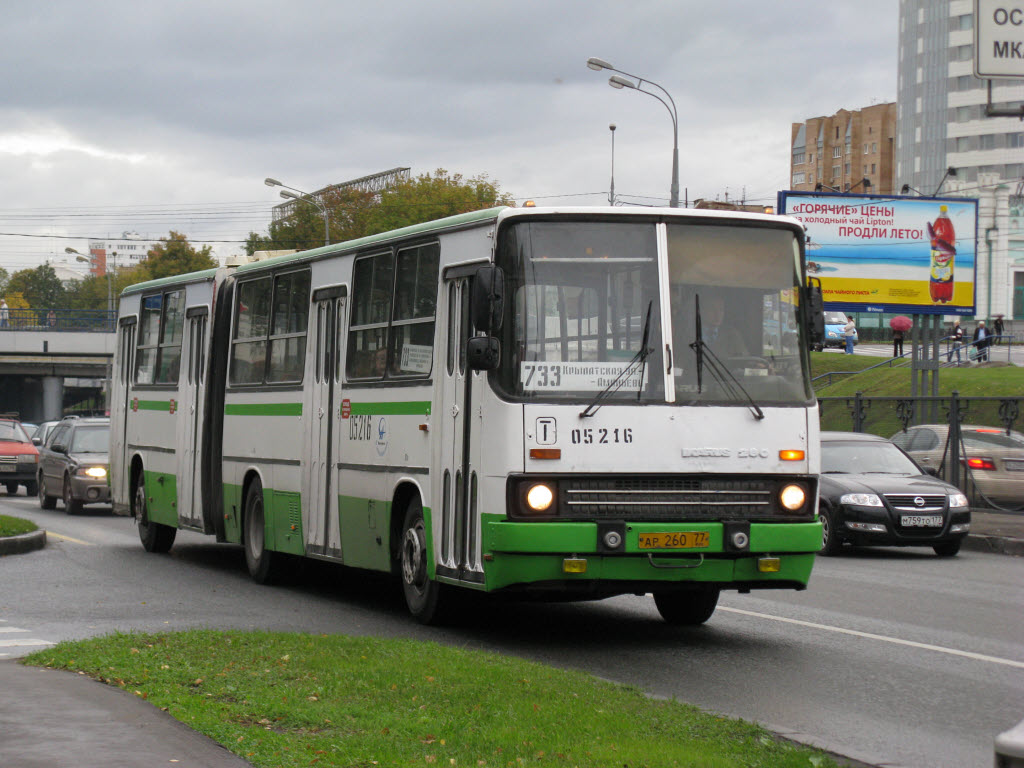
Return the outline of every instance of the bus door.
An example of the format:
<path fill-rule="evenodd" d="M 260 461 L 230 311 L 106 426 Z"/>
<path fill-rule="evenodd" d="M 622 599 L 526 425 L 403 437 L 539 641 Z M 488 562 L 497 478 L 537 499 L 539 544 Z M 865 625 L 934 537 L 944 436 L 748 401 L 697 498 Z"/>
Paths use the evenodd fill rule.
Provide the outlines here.
<path fill-rule="evenodd" d="M 471 469 L 469 458 L 470 430 L 473 421 L 470 417 L 472 372 L 467 369 L 466 356 L 467 341 L 471 332 L 469 309 L 470 279 L 464 275 L 445 281 L 447 311 L 447 340 L 442 378 L 442 396 L 440 414 L 442 426 L 441 509 L 433 511 L 434 535 L 439 538 L 438 569 L 440 573 L 462 579 L 477 580 L 468 572 L 478 571 L 482 581 L 482 573 L 477 562 L 477 526 L 472 520 L 476 503 L 471 504 L 471 487 L 475 485 L 475 474 Z"/>
<path fill-rule="evenodd" d="M 117 338 L 117 350 L 118 368 L 111 371 L 111 387 L 108 404 L 120 403 L 121 407 L 116 410 L 110 409 L 111 424 L 110 439 L 110 466 L 119 468 L 118 473 L 110 478 L 112 497 L 115 507 L 115 511 L 121 514 L 127 514 L 130 503 L 128 442 L 127 435 L 128 413 L 131 406 L 127 393 L 132 382 L 136 344 L 137 317 L 124 317 L 119 322 Z"/>
<path fill-rule="evenodd" d="M 336 286 L 315 291 L 313 295 L 313 338 L 311 348 L 315 358 L 312 365 L 312 381 L 308 391 L 310 406 L 308 418 L 306 454 L 309 458 L 308 469 L 303 480 L 303 519 L 307 553 L 336 557 L 341 557 L 341 538 L 337 512 L 337 490 L 336 483 L 337 473 L 334 468 L 340 404 L 338 396 L 340 349 L 339 339 L 340 319 L 343 315 L 345 302 L 344 287 Z"/>
<path fill-rule="evenodd" d="M 201 306 L 187 309 L 185 336 L 187 345 L 181 352 L 188 357 L 182 361 L 185 372 L 185 382 L 179 382 L 180 402 L 174 407 L 182 421 L 178 433 L 178 457 L 177 499 L 179 524 L 204 530 L 203 502 L 201 493 L 200 470 L 202 458 L 201 433 L 206 373 L 206 349 L 209 307 Z"/>

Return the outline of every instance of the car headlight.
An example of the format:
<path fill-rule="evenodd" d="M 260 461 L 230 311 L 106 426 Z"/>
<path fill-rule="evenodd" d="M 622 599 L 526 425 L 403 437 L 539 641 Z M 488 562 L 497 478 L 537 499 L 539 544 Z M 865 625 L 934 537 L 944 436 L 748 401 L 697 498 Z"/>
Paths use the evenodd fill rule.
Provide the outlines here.
<path fill-rule="evenodd" d="M 837 337 L 838 334 L 834 331 L 829 331 L 828 330 L 827 335 L 829 338 L 833 338 Z"/>
<path fill-rule="evenodd" d="M 106 477 L 107 473 L 106 468 L 98 466 L 81 467 L 76 474 L 87 476 L 96 479 L 102 479 Z"/>
<path fill-rule="evenodd" d="M 883 503 L 878 495 L 867 493 L 852 493 L 843 495 L 839 501 L 844 505 L 882 507 Z"/>
<path fill-rule="evenodd" d="M 961 493 L 953 493 L 949 495 L 949 505 L 951 508 L 958 507 L 968 507 L 969 503 L 967 497 Z"/>
<path fill-rule="evenodd" d="M 38 454 L 18 454 L 17 459 L 18 463 L 38 463 Z"/>

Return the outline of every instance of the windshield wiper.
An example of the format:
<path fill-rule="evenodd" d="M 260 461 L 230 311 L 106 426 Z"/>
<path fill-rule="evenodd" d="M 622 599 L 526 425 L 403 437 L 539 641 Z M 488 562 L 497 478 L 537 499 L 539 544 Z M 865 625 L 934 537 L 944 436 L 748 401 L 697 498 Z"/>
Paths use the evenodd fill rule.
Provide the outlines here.
<path fill-rule="evenodd" d="M 748 402 L 748 408 L 756 419 L 761 421 L 764 417 L 764 413 L 748 392 L 722 362 L 710 347 L 703 341 L 699 294 L 695 298 L 695 327 L 696 337 L 689 347 L 694 350 L 696 358 L 698 394 L 702 392 L 702 375 L 704 363 L 704 353 L 708 356 L 708 368 L 714 378 L 730 398 L 737 400 L 745 398 Z"/>
<path fill-rule="evenodd" d="M 580 414 L 580 418 L 590 417 L 599 409 L 603 401 L 620 389 L 632 374 L 639 369 L 640 373 L 640 384 L 637 394 L 637 400 L 641 397 L 643 389 L 643 379 L 646 361 L 653 349 L 648 347 L 653 299 L 648 306 L 642 337 L 642 343 L 640 348 L 629 363 L 609 385 L 595 397 L 593 401 Z"/>

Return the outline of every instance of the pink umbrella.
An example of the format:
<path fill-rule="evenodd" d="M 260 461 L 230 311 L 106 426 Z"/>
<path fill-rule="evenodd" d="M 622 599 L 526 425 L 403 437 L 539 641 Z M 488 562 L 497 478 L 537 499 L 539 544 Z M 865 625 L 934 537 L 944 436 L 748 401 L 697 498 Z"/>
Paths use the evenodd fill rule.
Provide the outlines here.
<path fill-rule="evenodd" d="M 894 330 L 903 331 L 907 331 L 911 329 L 913 325 L 912 319 L 906 316 L 894 316 L 889 322 L 890 327 Z"/>

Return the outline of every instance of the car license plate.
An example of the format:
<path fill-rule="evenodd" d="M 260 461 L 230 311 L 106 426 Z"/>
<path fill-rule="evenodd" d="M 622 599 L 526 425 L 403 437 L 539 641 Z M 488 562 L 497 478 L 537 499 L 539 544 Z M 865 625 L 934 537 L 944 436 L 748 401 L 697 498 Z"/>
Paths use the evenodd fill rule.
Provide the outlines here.
<path fill-rule="evenodd" d="M 15 472 L 17 468 L 15 465 L 4 464 L 0 464 L 0 472 Z"/>
<path fill-rule="evenodd" d="M 638 539 L 639 549 L 678 549 L 701 548 L 709 546 L 709 533 L 705 530 L 695 532 L 666 532 L 640 533 Z"/>
<path fill-rule="evenodd" d="M 1024 460 L 1019 460 L 1005 459 L 1004 462 L 1004 466 L 1007 471 L 1019 471 L 1024 472 Z"/>
<path fill-rule="evenodd" d="M 941 527 L 943 523 L 943 519 L 941 515 L 925 515 L 921 516 L 913 515 L 903 515 L 901 518 L 901 527 Z"/>

